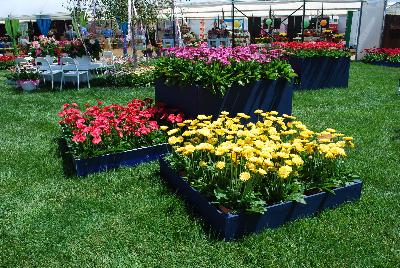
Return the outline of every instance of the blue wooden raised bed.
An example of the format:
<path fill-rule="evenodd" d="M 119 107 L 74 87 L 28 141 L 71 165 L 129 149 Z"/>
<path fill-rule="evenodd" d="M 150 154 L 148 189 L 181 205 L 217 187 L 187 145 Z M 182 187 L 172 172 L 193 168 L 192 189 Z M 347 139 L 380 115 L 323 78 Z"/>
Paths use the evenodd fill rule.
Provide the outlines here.
<path fill-rule="evenodd" d="M 359 200 L 361 195 L 362 181 L 358 180 L 347 186 L 338 188 L 334 190 L 335 194 L 322 192 L 305 197 L 306 204 L 290 201 L 268 206 L 264 214 L 237 214 L 223 213 L 213 205 L 204 197 L 200 193 L 194 189 L 172 169 L 164 159 L 160 157 L 160 170 L 161 176 L 167 183 L 170 187 L 178 193 L 211 228 L 219 237 L 227 241 L 239 238 L 246 234 L 259 232 L 267 228 L 275 228 L 280 226 L 289 221 L 305 217 L 311 216 L 325 209 L 335 207 L 346 202 Z"/>
<path fill-rule="evenodd" d="M 399 63 L 386 61 L 377 61 L 373 62 L 366 62 L 373 65 L 383 66 L 390 67 L 400 67 L 400 61 Z"/>
<path fill-rule="evenodd" d="M 291 114 L 292 110 L 293 82 L 282 79 L 274 80 L 262 80 L 246 86 L 240 86 L 229 89 L 224 96 L 213 94 L 210 91 L 199 86 L 191 86 L 185 87 L 165 85 L 165 81 L 160 79 L 155 84 L 155 100 L 165 104 L 169 107 L 176 108 L 184 113 L 188 117 L 195 117 L 200 114 L 218 116 L 221 111 L 226 111 L 234 115 L 240 112 L 250 115 L 257 109 L 261 109 L 265 111 L 276 111 L 282 114 Z M 253 115 L 251 121 L 257 121 L 257 116 Z"/>
<path fill-rule="evenodd" d="M 165 144 L 160 144 L 152 146 L 139 148 L 127 151 L 103 155 L 101 156 L 88 158 L 84 159 L 80 159 L 72 157 L 72 161 L 73 168 L 77 176 L 85 176 L 89 174 L 96 173 L 116 169 L 120 167 L 125 167 L 134 166 L 141 163 L 157 160 L 162 156 L 169 152 L 169 145 Z"/>
<path fill-rule="evenodd" d="M 339 88 L 348 87 L 350 64 L 350 58 L 346 57 L 338 58 L 323 57 L 301 58 L 292 57 L 288 60 L 297 74 L 298 74 L 300 82 L 295 89 L 302 89 L 304 90 L 309 89 L 332 88 Z"/>

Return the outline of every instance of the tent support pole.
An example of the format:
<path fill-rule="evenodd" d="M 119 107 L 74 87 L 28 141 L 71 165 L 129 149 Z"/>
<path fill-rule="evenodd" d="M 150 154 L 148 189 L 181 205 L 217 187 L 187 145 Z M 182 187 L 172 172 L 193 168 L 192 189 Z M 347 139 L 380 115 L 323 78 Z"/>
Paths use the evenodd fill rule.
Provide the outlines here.
<path fill-rule="evenodd" d="M 304 42 L 304 29 L 305 31 L 304 26 L 305 18 L 306 4 L 306 0 L 303 0 L 303 8 L 302 23 L 302 30 L 301 37 L 301 41 Z"/>
<path fill-rule="evenodd" d="M 175 47 L 176 43 L 176 26 L 175 11 L 175 1 L 173 0 L 172 3 L 173 20 L 173 47 Z"/>
<path fill-rule="evenodd" d="M 361 5 L 359 17 L 359 21 L 357 37 L 356 51 L 355 60 L 358 60 L 359 59 L 358 55 L 359 47 L 359 42 L 360 36 L 361 24 L 362 20 L 363 8 L 364 2 L 361 2 Z"/>
<path fill-rule="evenodd" d="M 231 1 L 232 5 L 231 15 L 232 17 L 232 42 L 231 46 L 234 47 L 235 47 L 235 31 L 234 27 L 235 17 L 235 9 L 234 0 Z"/>

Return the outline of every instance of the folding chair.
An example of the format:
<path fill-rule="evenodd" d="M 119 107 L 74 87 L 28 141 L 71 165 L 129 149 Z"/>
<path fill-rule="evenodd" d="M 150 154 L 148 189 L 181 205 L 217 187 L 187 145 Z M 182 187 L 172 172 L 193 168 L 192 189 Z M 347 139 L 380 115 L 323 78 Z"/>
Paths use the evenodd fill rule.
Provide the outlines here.
<path fill-rule="evenodd" d="M 51 81 L 52 89 L 54 89 L 54 76 L 62 73 L 62 70 L 54 70 L 52 69 L 50 63 L 46 60 L 48 59 L 41 57 L 39 57 L 35 59 L 35 62 L 37 66 L 37 68 L 40 74 L 43 78 L 45 84 L 46 80 L 45 77 L 48 76 L 52 77 L 51 78 Z"/>
<path fill-rule="evenodd" d="M 88 84 L 88 88 L 90 88 L 89 73 L 89 71 L 80 71 L 77 63 L 73 58 L 69 57 L 62 57 L 60 63 L 61 61 L 62 69 L 62 75 L 61 80 L 60 91 L 62 90 L 63 84 L 64 82 L 65 84 L 65 77 L 75 77 L 77 80 L 77 88 L 79 91 L 80 87 L 80 78 L 82 75 L 86 75 L 87 80 Z"/>

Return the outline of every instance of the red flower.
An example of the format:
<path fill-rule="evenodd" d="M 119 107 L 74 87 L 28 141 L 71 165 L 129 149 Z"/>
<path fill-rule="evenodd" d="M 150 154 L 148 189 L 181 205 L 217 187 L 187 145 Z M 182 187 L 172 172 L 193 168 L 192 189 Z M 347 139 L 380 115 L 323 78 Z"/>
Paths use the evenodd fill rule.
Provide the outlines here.
<path fill-rule="evenodd" d="M 97 101 L 97 105 L 91 106 L 85 103 L 85 110 L 80 110 L 77 103 L 68 103 L 63 105 L 61 111 L 57 114 L 62 118 L 59 122 L 63 129 L 68 131 L 73 134 L 72 141 L 78 143 L 82 143 L 84 147 L 87 146 L 92 149 L 92 145 L 118 146 L 119 143 L 126 139 L 134 139 L 138 137 L 143 137 L 159 129 L 160 124 L 183 122 L 183 118 L 182 114 L 175 115 L 162 105 L 157 105 L 153 106 L 154 101 L 151 99 L 140 100 L 135 98 L 125 106 L 115 104 L 104 106 L 101 101 Z M 91 140 L 89 138 L 90 134 Z"/>

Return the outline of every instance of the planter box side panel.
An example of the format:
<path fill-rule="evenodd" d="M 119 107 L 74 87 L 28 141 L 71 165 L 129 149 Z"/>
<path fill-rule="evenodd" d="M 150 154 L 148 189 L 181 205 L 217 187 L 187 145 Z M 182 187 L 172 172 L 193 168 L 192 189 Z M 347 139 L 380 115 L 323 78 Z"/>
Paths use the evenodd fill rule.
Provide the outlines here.
<path fill-rule="evenodd" d="M 219 211 L 202 196 L 199 192 L 195 190 L 175 172 L 170 167 L 161 157 L 160 160 L 160 172 L 162 177 L 170 186 L 174 190 L 181 195 L 186 202 L 202 217 L 205 222 L 211 226 L 216 233 L 227 241 L 238 238 L 250 233 L 257 233 L 268 228 L 275 228 L 280 226 L 289 221 L 311 216 L 324 209 L 336 206 L 346 202 L 360 199 L 362 182 L 358 181 L 351 185 L 334 190 L 336 195 L 330 194 L 323 192 L 305 197 L 306 204 L 302 204 L 290 201 L 268 206 L 265 214 L 240 214 L 236 215 L 228 214 L 223 214 Z"/>
<path fill-rule="evenodd" d="M 86 159 L 74 159 L 73 161 L 77 176 L 85 176 L 89 174 L 112 170 L 122 167 L 134 166 L 138 164 L 151 161 L 156 160 L 169 151 L 168 145 L 164 144 L 157 145 L 143 148 L 141 148 L 129 151 L 112 154 L 105 155 Z"/>
<path fill-rule="evenodd" d="M 323 209 L 330 208 L 334 208 L 344 203 L 359 200 L 361 196 L 361 192 L 363 184 L 361 180 L 357 180 L 354 182 L 355 183 L 348 186 L 339 188 L 334 190 L 335 194 L 327 193 L 326 192 L 326 197 L 324 201 L 323 208 Z"/>
<path fill-rule="evenodd" d="M 176 86 L 169 86 L 165 84 L 165 81 L 159 79 L 155 83 L 155 98 L 156 102 L 164 103 L 167 107 L 171 108 L 175 108 L 182 112 L 187 116 L 193 117 L 198 115 L 198 98 L 199 90 L 197 86 L 186 87 Z"/>
<path fill-rule="evenodd" d="M 218 211 L 213 205 L 209 203 L 207 199 L 202 196 L 199 192 L 195 190 L 174 171 L 170 168 L 168 164 L 164 159 L 160 158 L 159 160 L 160 166 L 160 170 L 161 176 L 173 190 L 177 192 L 194 210 L 197 213 L 205 220 L 207 224 L 211 226 L 216 233 L 224 238 L 225 238 L 225 232 L 227 220 L 230 214 L 224 214 Z"/>
<path fill-rule="evenodd" d="M 380 61 L 378 62 L 370 62 L 370 64 L 381 66 L 392 67 L 400 67 L 400 63 L 391 62 L 387 61 Z"/>
<path fill-rule="evenodd" d="M 295 58 L 290 59 L 292 66 L 296 71 L 300 78 L 300 84 L 299 89 L 318 89 L 323 88 L 344 87 L 348 87 L 349 76 L 350 62 L 350 58 L 340 58 L 318 57 L 313 58 L 305 58 L 301 59 Z"/>
<path fill-rule="evenodd" d="M 350 64 L 350 58 L 346 58 L 342 57 L 344 58 L 330 58 L 329 61 L 327 73 L 327 77 L 325 81 L 325 87 L 346 88 L 348 87 L 349 78 Z"/>
<path fill-rule="evenodd" d="M 281 114 L 291 114 L 292 108 L 293 83 L 282 79 L 276 80 L 264 80 L 255 82 L 253 85 L 244 87 L 235 87 L 230 89 L 225 96 L 221 109 L 229 112 L 234 115 L 240 112 L 248 114 L 252 116 L 251 121 L 255 122 L 258 120 L 258 116 L 254 115 L 253 112 L 258 109 L 261 109 L 265 111 L 277 111 Z"/>
<path fill-rule="evenodd" d="M 208 90 L 202 87 L 199 87 L 198 93 L 197 106 L 198 108 L 197 115 L 201 114 L 208 115 L 213 115 L 214 117 L 218 117 L 220 113 L 222 104 L 224 98 L 218 94 L 214 94 Z"/>
<path fill-rule="evenodd" d="M 318 57 L 316 58 L 307 58 L 303 60 L 301 75 L 300 77 L 301 81 L 300 88 L 303 89 L 316 89 L 323 88 L 327 85 L 325 81 L 328 74 L 329 66 L 328 58 Z"/>

